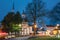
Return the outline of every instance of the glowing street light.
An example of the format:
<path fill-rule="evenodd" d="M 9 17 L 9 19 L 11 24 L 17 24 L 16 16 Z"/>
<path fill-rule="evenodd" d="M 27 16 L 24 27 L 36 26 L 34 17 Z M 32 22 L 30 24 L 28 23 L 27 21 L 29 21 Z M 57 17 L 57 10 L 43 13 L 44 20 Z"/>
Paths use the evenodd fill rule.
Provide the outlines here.
<path fill-rule="evenodd" d="M 21 24 L 19 24 L 19 27 L 21 27 Z"/>
<path fill-rule="evenodd" d="M 37 28 L 37 25 L 34 25 L 35 28 Z"/>
<path fill-rule="evenodd" d="M 60 26 L 58 23 L 57 26 Z"/>
<path fill-rule="evenodd" d="M 56 28 L 57 30 L 60 25 L 58 23 L 55 28 Z"/>
<path fill-rule="evenodd" d="M 34 29 L 34 36 L 36 33 L 37 26 L 35 22 Z"/>

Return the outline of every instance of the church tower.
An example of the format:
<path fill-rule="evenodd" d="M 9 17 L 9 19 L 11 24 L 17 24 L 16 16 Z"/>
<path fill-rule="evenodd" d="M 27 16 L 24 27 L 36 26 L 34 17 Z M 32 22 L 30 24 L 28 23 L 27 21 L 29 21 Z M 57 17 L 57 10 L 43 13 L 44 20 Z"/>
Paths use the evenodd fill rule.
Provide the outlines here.
<path fill-rule="evenodd" d="M 14 7 L 14 2 L 13 0 L 12 11 L 13 13 L 14 11 L 15 8 Z"/>

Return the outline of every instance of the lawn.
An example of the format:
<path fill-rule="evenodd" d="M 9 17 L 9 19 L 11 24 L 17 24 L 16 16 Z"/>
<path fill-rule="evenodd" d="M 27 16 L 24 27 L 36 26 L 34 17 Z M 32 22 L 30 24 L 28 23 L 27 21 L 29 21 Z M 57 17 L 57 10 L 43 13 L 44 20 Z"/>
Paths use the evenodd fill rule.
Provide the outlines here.
<path fill-rule="evenodd" d="M 60 40 L 60 38 L 52 37 L 38 37 L 34 38 L 30 38 L 27 40 Z"/>

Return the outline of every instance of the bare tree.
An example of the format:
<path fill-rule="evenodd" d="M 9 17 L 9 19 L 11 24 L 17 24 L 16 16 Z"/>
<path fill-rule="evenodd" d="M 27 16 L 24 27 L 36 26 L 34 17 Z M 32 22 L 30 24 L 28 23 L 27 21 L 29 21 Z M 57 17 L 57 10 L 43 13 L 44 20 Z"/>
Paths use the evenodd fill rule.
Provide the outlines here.
<path fill-rule="evenodd" d="M 34 33 L 36 33 L 36 31 L 35 27 L 37 19 L 39 18 L 43 18 L 44 15 L 45 17 L 45 11 L 44 6 L 45 8 L 44 2 L 43 2 L 40 0 L 33 0 L 33 2 L 28 4 L 25 11 L 25 14 L 28 20 L 28 22 L 30 22 L 34 23 L 33 28 L 34 26 Z M 40 20 L 41 19 L 39 19 L 39 20 Z"/>

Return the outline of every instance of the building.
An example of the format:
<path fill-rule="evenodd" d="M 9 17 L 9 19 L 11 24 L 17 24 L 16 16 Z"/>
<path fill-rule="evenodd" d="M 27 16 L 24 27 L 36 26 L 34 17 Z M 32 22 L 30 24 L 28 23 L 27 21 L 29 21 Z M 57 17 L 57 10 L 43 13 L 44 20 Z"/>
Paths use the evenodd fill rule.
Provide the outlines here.
<path fill-rule="evenodd" d="M 58 28 L 56 26 L 48 25 L 46 26 L 46 30 L 42 30 L 41 28 L 36 28 L 40 30 L 37 30 L 37 36 L 47 36 L 56 35 L 57 34 L 57 30 L 59 30 L 55 28 Z M 23 21 L 22 24 L 22 35 L 33 35 L 34 31 L 33 30 L 33 26 L 29 26 L 28 23 L 29 22 Z M 60 34 L 60 31 L 59 32 Z"/>
<path fill-rule="evenodd" d="M 32 26 L 30 26 L 29 27 L 28 22 L 22 22 L 22 35 L 29 35 L 33 33 L 32 28 Z"/>
<path fill-rule="evenodd" d="M 38 32 L 38 36 L 51 36 L 60 35 L 60 25 L 55 26 L 49 25 L 47 25 L 46 29 L 48 30 L 44 31 L 40 29 Z"/>
<path fill-rule="evenodd" d="M 46 30 L 39 29 L 41 30 L 37 31 L 38 32 L 38 36 L 48 36 L 53 35 L 53 32 L 56 27 L 51 25 L 47 25 L 46 28 Z"/>
<path fill-rule="evenodd" d="M 27 20 L 26 15 L 25 17 L 24 10 L 22 14 L 23 21 L 21 27 L 22 25 L 22 29 L 21 34 L 24 35 L 29 35 L 33 33 L 32 28 L 32 26 L 29 26 Z"/>

